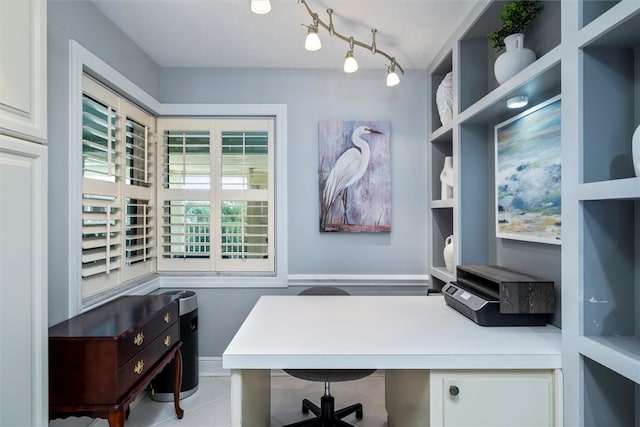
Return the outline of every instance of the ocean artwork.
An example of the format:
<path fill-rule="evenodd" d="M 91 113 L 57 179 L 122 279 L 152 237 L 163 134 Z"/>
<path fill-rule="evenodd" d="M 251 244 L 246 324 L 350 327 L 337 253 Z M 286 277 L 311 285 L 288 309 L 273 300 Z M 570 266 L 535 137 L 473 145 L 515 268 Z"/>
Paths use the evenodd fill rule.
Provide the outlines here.
<path fill-rule="evenodd" d="M 544 243 L 561 244 L 561 105 L 560 96 L 557 96 L 495 126 L 496 170 L 495 176 L 496 188 L 496 237 Z"/>
<path fill-rule="evenodd" d="M 389 144 L 391 128 L 390 122 L 372 121 L 321 121 L 318 126 L 319 166 L 318 170 L 320 210 L 319 214 L 320 232 L 391 232 L 391 191 L 390 148 Z"/>

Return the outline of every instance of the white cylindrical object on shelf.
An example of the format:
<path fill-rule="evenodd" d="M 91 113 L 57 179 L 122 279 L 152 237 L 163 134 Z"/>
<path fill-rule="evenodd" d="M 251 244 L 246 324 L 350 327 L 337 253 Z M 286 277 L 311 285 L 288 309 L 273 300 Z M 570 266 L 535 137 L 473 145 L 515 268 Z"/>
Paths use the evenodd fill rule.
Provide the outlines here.
<path fill-rule="evenodd" d="M 496 60 L 494 64 L 494 71 L 496 79 L 500 85 L 514 76 L 529 65 L 533 63 L 536 59 L 535 53 L 531 50 L 524 47 L 524 33 L 517 33 L 505 37 L 504 41 L 506 49 Z"/>
<path fill-rule="evenodd" d="M 440 175 L 441 185 L 441 199 L 453 199 L 453 185 L 454 181 L 453 160 L 453 156 L 446 156 L 444 160 L 444 165 Z"/>
<path fill-rule="evenodd" d="M 436 104 L 441 122 L 443 126 L 447 124 L 452 120 L 453 112 L 453 90 L 452 73 L 448 72 L 445 76 L 438 87 L 436 93 Z"/>
<path fill-rule="evenodd" d="M 445 240 L 445 246 L 443 252 L 444 260 L 446 269 L 450 272 L 454 272 L 454 250 L 453 235 L 449 235 Z"/>

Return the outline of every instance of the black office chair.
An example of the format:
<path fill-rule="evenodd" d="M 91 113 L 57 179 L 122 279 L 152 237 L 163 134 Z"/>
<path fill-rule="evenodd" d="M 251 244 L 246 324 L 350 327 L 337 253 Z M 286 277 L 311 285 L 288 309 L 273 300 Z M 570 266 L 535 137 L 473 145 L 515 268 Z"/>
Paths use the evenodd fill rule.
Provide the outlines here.
<path fill-rule="evenodd" d="M 309 381 L 324 382 L 325 386 L 325 392 L 321 399 L 321 405 L 319 407 L 307 399 L 303 399 L 302 404 L 302 412 L 306 414 L 310 411 L 317 417 L 284 426 L 291 427 L 312 426 L 323 427 L 336 426 L 353 427 L 352 425 L 342 420 L 342 418 L 354 413 L 359 420 L 363 417 L 363 408 L 361 403 L 354 404 L 339 410 L 335 410 L 335 404 L 333 396 L 330 393 L 330 383 L 334 382 L 349 381 L 360 379 L 372 374 L 376 369 L 284 369 L 285 372 L 295 377 Z M 344 295 L 348 297 L 349 293 L 339 288 L 322 286 L 316 286 L 303 291 L 298 295 Z"/>

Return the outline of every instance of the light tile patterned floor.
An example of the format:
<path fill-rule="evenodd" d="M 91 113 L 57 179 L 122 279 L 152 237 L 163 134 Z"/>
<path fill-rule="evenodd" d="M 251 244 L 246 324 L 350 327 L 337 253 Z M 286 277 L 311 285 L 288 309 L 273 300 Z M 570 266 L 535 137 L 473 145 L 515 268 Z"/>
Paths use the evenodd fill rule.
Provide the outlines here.
<path fill-rule="evenodd" d="M 230 423 L 229 409 L 230 405 L 230 377 L 200 377 L 198 389 L 194 394 L 182 400 L 181 405 L 186 413 L 181 421 L 176 418 L 172 402 L 156 402 L 146 396 L 132 409 L 129 419 L 125 422 L 126 427 L 228 427 Z M 362 380 L 331 384 L 331 392 L 336 401 L 336 407 L 340 408 L 358 402 L 362 403 L 364 408 L 364 419 L 358 420 L 352 415 L 344 420 L 358 427 L 386 427 L 386 412 L 384 404 L 384 373 L 378 372 Z M 284 374 L 277 374 L 272 377 L 271 397 L 272 411 L 271 427 L 279 427 L 305 418 L 301 411 L 301 400 L 307 398 L 318 404 L 324 391 L 324 384 L 300 380 Z M 87 417 L 77 418 L 72 417 L 65 420 L 55 420 L 50 423 L 50 427 L 108 427 L 106 420 L 95 421 Z"/>

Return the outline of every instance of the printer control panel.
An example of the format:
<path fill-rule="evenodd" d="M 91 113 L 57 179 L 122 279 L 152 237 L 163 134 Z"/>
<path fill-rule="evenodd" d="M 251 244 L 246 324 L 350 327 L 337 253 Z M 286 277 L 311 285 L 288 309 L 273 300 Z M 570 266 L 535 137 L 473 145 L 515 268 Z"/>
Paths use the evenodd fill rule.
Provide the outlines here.
<path fill-rule="evenodd" d="M 488 301 L 458 286 L 454 283 L 450 282 L 443 287 L 442 292 L 458 301 L 473 310 L 476 311 L 482 308 Z"/>

